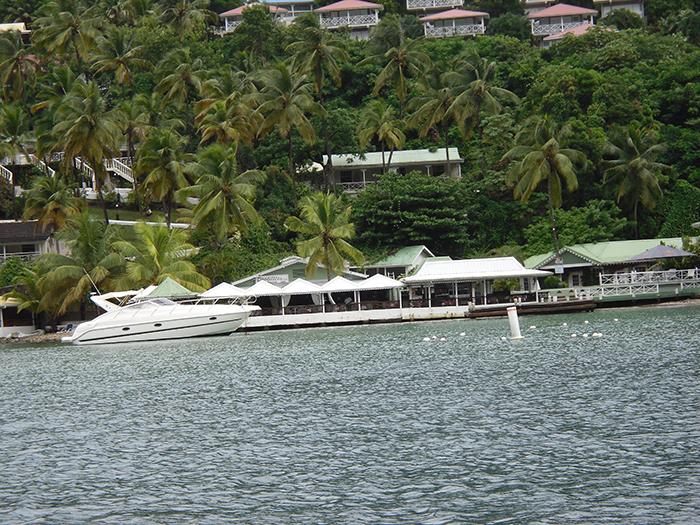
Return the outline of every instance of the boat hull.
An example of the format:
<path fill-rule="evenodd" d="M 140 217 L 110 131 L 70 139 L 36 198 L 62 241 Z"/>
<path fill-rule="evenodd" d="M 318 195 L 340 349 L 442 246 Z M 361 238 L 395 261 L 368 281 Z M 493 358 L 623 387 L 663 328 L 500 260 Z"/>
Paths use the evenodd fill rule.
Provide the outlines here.
<path fill-rule="evenodd" d="M 248 307 L 220 305 L 179 306 L 139 312 L 135 315 L 126 308 L 104 314 L 91 321 L 78 325 L 73 335 L 62 340 L 73 344 L 84 345 L 155 341 L 230 334 L 238 329 L 256 307 Z"/>

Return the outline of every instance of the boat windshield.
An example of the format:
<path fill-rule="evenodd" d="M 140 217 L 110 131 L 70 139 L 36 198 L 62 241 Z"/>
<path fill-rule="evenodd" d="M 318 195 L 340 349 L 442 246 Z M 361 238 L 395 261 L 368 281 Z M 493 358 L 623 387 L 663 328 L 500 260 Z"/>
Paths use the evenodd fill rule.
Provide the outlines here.
<path fill-rule="evenodd" d="M 133 309 L 138 309 L 155 308 L 161 306 L 172 306 L 178 304 L 173 301 L 169 299 L 165 298 L 150 298 L 152 299 L 143 300 L 127 305 L 128 308 Z"/>

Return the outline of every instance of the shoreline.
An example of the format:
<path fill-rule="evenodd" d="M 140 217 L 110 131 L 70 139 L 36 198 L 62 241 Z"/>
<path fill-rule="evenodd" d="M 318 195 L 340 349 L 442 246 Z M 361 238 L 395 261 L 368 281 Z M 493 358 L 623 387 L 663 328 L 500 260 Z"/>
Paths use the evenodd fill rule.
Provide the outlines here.
<path fill-rule="evenodd" d="M 21 338 L 4 338 L 0 339 L 0 345 L 23 345 L 32 344 L 54 343 L 69 345 L 72 343 L 62 343 L 61 339 L 72 334 L 72 332 L 55 332 L 29 336 Z M 692 298 L 683 300 L 652 304 L 647 304 L 632 306 L 621 306 L 600 309 L 616 309 L 614 310 L 633 308 L 668 308 L 690 306 L 700 306 L 700 298 Z"/>

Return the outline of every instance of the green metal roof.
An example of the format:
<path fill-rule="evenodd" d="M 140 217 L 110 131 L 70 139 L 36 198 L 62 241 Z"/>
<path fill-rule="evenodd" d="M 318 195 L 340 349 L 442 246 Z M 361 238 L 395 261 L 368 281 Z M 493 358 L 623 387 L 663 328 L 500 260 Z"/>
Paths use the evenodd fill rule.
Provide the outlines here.
<path fill-rule="evenodd" d="M 415 265 L 416 261 L 423 251 L 426 251 L 429 258 L 435 256 L 423 245 L 418 245 L 416 246 L 410 246 L 399 249 L 396 253 L 392 254 L 381 260 L 364 266 L 365 268 L 384 267 L 396 267 L 401 266 L 403 267 Z"/>
<path fill-rule="evenodd" d="M 662 243 L 666 245 L 681 249 L 683 242 L 681 236 L 671 238 L 648 239 L 578 244 L 564 247 L 560 251 L 565 265 L 576 265 L 599 266 L 624 263 L 634 256 Z M 530 257 L 524 263 L 525 267 L 539 269 L 553 262 L 555 255 L 554 251 Z"/>

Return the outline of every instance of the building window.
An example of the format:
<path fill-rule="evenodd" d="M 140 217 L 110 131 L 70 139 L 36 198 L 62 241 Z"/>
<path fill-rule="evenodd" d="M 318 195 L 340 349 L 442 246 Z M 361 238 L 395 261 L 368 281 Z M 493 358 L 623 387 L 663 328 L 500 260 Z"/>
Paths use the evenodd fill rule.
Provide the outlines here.
<path fill-rule="evenodd" d="M 352 171 L 341 171 L 340 174 L 340 182 L 343 183 L 349 183 L 353 182 Z"/>
<path fill-rule="evenodd" d="M 578 287 L 583 286 L 583 282 L 582 275 L 581 273 L 572 273 L 570 277 L 570 283 L 571 287 Z"/>
<path fill-rule="evenodd" d="M 522 281 L 522 290 L 526 292 L 528 292 L 530 288 L 530 279 L 528 278 L 523 278 Z"/>

